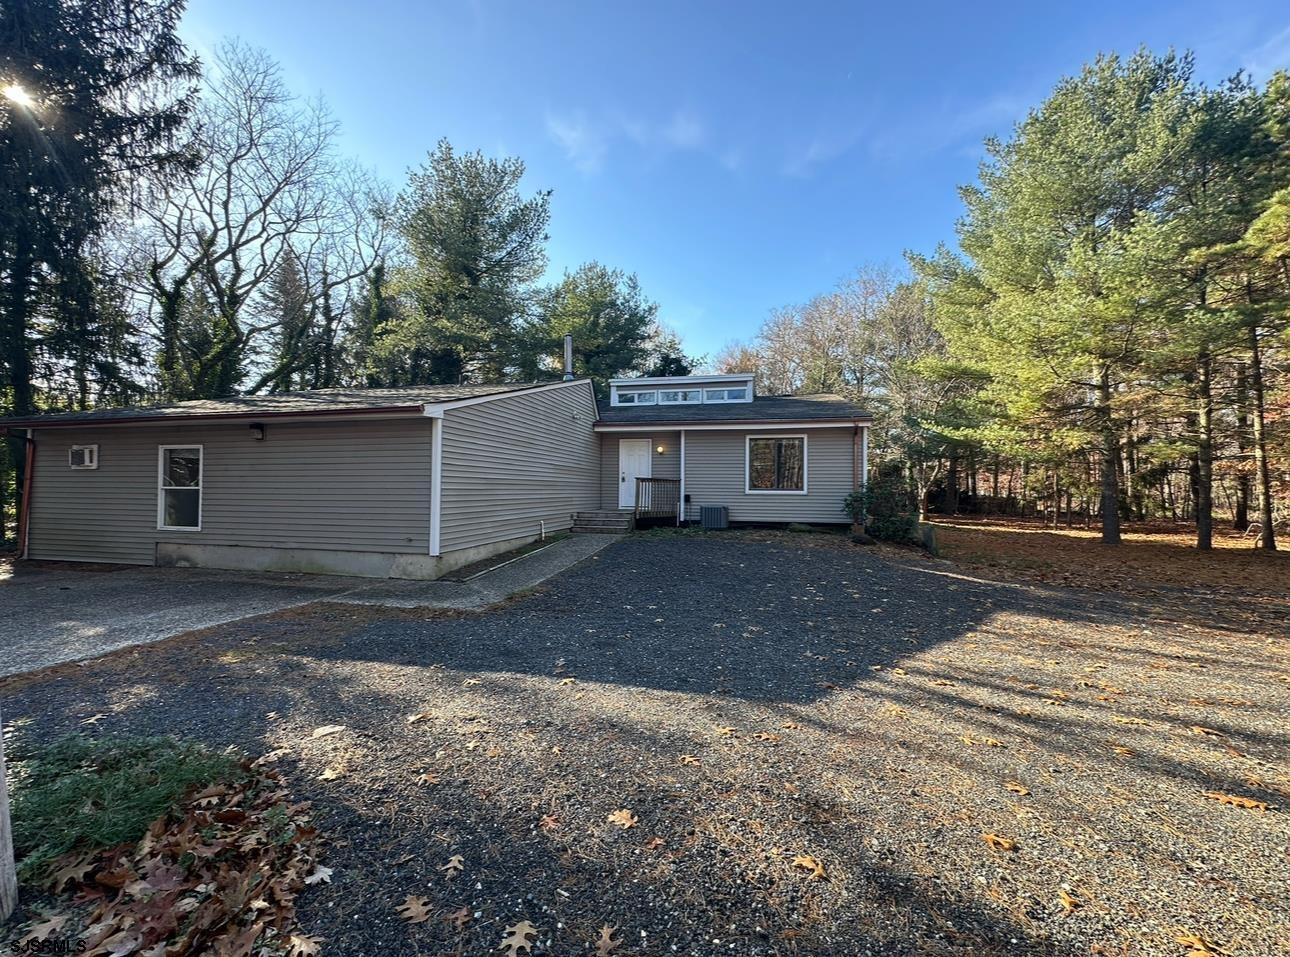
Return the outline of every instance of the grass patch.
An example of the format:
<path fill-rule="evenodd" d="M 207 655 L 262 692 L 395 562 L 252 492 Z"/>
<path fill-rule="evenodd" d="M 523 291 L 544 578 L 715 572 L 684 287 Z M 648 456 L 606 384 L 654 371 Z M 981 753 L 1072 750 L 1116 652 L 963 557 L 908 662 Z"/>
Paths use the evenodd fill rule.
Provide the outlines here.
<path fill-rule="evenodd" d="M 236 780 L 244 776 L 238 758 L 167 738 L 122 737 L 96 738 L 73 736 L 44 747 L 14 746 L 10 762 L 13 838 L 23 880 L 38 878 L 48 862 L 71 851 L 91 851 L 141 839 L 153 821 L 177 805 L 190 789 L 203 788 L 215 782 Z"/>

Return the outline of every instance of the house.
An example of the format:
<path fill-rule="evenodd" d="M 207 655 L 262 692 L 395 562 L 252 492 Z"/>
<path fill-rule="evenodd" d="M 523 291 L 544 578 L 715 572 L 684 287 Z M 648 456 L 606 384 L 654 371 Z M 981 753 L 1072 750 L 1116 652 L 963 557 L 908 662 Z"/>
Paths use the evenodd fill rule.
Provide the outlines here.
<path fill-rule="evenodd" d="M 759 397 L 750 374 L 614 380 L 601 404 L 586 378 L 538 384 L 431 386 L 391 389 L 334 389 L 0 420 L 6 431 L 26 437 L 29 482 L 20 534 L 24 557 L 46 560 L 291 571 L 427 580 L 567 528 L 616 531 L 638 515 L 675 522 L 696 520 L 703 505 L 725 506 L 732 522 L 842 522 L 842 500 L 865 475 L 869 416 L 835 396 Z"/>

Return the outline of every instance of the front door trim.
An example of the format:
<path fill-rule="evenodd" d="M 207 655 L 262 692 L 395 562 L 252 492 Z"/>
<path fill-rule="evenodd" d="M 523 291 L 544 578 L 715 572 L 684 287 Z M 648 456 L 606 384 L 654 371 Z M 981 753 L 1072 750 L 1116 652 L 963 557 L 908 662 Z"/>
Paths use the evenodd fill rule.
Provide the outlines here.
<path fill-rule="evenodd" d="M 634 508 L 636 504 L 636 478 L 652 478 L 652 438 L 623 438 L 619 440 L 618 455 L 618 470 L 620 474 L 618 508 L 627 509 Z"/>

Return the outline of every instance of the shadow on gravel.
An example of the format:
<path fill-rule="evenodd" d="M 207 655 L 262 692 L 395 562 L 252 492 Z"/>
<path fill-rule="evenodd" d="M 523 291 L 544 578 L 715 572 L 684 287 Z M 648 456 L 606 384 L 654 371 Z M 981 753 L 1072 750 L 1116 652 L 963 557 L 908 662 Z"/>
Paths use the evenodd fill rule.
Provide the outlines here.
<path fill-rule="evenodd" d="M 976 954 L 1073 955 L 1116 940 L 1102 915 L 1129 911 L 1164 946 L 1182 914 L 1214 912 L 1184 871 L 1159 866 L 1125 888 L 1115 883 L 1144 861 L 1173 860 L 1186 833 L 1218 833 L 1208 813 L 1241 814 L 1192 797 L 1211 790 L 1275 798 L 1249 771 L 1286 751 L 1275 702 L 1254 700 L 1279 669 L 1259 637 L 1191 637 L 1184 647 L 1152 604 L 1100 594 L 986 582 L 917 560 L 895 563 L 851 546 L 691 538 L 623 541 L 553 582 L 546 591 L 478 615 L 321 606 L 253 620 L 0 685 L 0 708 L 20 739 L 68 733 L 166 733 L 258 752 L 287 748 L 281 759 L 295 792 L 316 802 L 334 880 L 301 896 L 304 925 L 336 954 L 486 953 L 497 949 L 503 925 L 532 919 L 557 953 L 583 952 L 604 924 L 620 927 L 624 954 Z M 1221 875 L 1237 865 L 1262 874 L 1256 849 L 1283 846 L 1271 813 L 1256 841 L 1187 850 Z M 464 906 L 481 914 L 459 935 L 440 920 L 412 927 L 394 915 L 407 894 L 425 895 L 445 914 Z M 1128 802 L 1146 790 L 1170 802 L 1167 835 Z M 1094 915 L 1067 916 L 1056 903 L 1057 888 L 1069 886 Z M 1016 854 L 993 852 L 981 840 L 988 831 L 1017 837 Z M 639 823 L 626 831 L 606 822 L 615 810 L 631 809 Z M 801 854 L 821 861 L 823 880 L 792 864 Z M 451 881 L 439 869 L 459 853 L 466 871 Z M 1244 686 L 1250 701 L 1238 707 L 1225 698 Z M 344 732 L 313 738 L 321 725 L 345 725 Z M 1242 893 L 1264 907 L 1261 887 Z M 1096 852 L 1075 851 L 1093 833 Z M 1024 783 L 1026 801 L 1004 787 Z"/>

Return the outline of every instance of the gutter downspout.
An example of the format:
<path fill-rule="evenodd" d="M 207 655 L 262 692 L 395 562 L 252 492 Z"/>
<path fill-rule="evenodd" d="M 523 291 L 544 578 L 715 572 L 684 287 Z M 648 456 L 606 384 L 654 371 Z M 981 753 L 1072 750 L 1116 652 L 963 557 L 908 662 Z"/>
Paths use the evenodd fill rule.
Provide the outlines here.
<path fill-rule="evenodd" d="M 424 414 L 431 419 L 431 455 L 429 531 L 428 554 L 432 557 L 440 556 L 442 496 L 442 461 L 444 413 L 442 408 L 426 407 Z"/>
<path fill-rule="evenodd" d="M 34 484 L 34 473 L 36 454 L 36 443 L 33 436 L 33 429 L 27 428 L 25 439 L 25 451 L 24 482 L 22 492 L 22 503 L 19 519 L 19 546 L 18 555 L 19 559 L 27 559 L 29 547 L 30 508 Z"/>
<path fill-rule="evenodd" d="M 688 519 L 685 498 L 686 460 L 686 432 L 683 428 L 679 433 L 680 437 L 680 478 L 677 525 L 680 526 Z"/>

